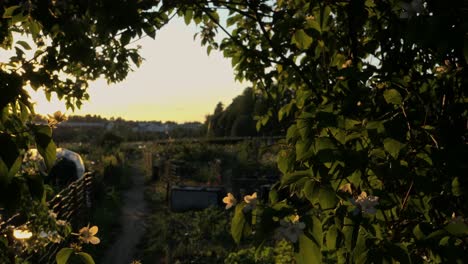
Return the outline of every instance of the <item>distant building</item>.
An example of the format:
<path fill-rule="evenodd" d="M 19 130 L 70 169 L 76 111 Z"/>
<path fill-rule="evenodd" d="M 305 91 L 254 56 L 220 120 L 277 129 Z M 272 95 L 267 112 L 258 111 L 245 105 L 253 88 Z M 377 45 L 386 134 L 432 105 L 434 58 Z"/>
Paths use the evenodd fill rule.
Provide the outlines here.
<path fill-rule="evenodd" d="M 58 127 L 107 127 L 107 123 L 101 122 L 65 122 L 58 124 Z"/>
<path fill-rule="evenodd" d="M 131 129 L 136 132 L 165 132 L 167 129 L 167 127 L 163 124 L 160 122 L 137 122 L 135 126 Z"/>

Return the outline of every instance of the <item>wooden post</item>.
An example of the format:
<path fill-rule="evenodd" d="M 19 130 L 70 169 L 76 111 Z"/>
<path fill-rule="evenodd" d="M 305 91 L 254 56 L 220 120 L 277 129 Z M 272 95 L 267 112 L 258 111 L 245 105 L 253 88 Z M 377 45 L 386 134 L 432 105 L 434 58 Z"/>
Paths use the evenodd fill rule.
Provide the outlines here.
<path fill-rule="evenodd" d="M 144 164 L 146 175 L 147 177 L 151 177 L 153 165 L 152 152 L 148 151 L 144 151 L 143 155 L 144 157 Z"/>

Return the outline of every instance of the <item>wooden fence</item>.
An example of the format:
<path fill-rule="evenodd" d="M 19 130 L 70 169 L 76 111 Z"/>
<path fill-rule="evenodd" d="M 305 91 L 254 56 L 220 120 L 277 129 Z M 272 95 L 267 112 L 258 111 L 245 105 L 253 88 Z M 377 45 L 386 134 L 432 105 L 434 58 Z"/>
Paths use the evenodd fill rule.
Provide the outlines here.
<path fill-rule="evenodd" d="M 62 190 L 53 198 L 49 202 L 49 208 L 57 215 L 57 219 L 64 220 L 70 223 L 74 232 L 88 223 L 90 210 L 92 205 L 92 194 L 93 174 L 87 172 L 83 177 L 72 183 Z M 15 255 L 27 260 L 31 263 L 46 264 L 55 263 L 55 254 L 63 247 L 68 246 L 68 241 L 62 241 L 62 243 L 49 243 L 45 246 L 45 250 L 40 254 L 28 254 L 25 247 L 21 250 L 15 249 L 11 249 L 11 253 L 13 260 Z M 22 217 L 18 214 L 3 220 L 3 223 L 0 218 L 0 235 L 4 235 L 12 239 L 12 231 L 15 227 L 13 223 L 15 223 L 17 218 Z"/>

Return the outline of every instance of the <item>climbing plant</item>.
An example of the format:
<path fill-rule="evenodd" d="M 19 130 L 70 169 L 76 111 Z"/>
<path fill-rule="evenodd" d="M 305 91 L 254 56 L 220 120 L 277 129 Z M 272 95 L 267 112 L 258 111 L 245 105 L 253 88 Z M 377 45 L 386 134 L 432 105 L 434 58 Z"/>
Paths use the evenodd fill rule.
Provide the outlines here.
<path fill-rule="evenodd" d="M 265 126 L 275 115 L 280 119 L 293 116 L 294 122 L 287 131 L 284 149 L 279 154 L 278 167 L 284 175 L 272 190 L 267 204 L 258 204 L 253 208 L 248 199 L 236 206 L 231 233 L 238 243 L 251 236 L 260 244 L 278 234 L 295 239 L 297 263 L 337 262 L 341 263 L 422 262 L 461 262 L 468 246 L 467 203 L 467 146 L 468 20 L 468 6 L 462 1 L 380 1 L 376 0 L 332 1 L 281 0 L 275 1 L 247 0 L 243 1 L 184 1 L 178 4 L 178 13 L 188 22 L 200 25 L 199 37 L 209 52 L 217 48 L 231 60 L 238 80 L 250 81 L 257 94 L 269 97 L 288 98 L 283 107 L 277 112 L 258 117 L 258 126 Z"/>

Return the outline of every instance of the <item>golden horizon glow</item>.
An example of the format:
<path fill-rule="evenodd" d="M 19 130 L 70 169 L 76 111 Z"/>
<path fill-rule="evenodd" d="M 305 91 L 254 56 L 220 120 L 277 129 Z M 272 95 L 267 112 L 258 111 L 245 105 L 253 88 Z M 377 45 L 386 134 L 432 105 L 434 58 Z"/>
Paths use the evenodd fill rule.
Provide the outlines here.
<path fill-rule="evenodd" d="M 234 82 L 233 70 L 229 61 L 220 52 L 214 51 L 208 56 L 205 48 L 200 45 L 199 40 L 193 41 L 193 35 L 196 31 L 194 25 L 186 26 L 181 19 L 175 19 L 158 33 L 155 40 L 148 37 L 140 40 L 134 44 L 142 46 L 141 54 L 144 59 L 143 64 L 128 75 L 127 79 L 120 83 L 108 85 L 106 81 L 101 79 L 91 83 L 88 91 L 90 95 L 89 101 L 85 101 L 80 109 L 74 112 L 65 108 L 65 104 L 61 102 L 53 95 L 49 103 L 43 93 L 30 91 L 31 98 L 36 104 L 35 110 L 37 114 L 47 115 L 59 110 L 68 115 L 99 115 L 106 118 L 117 117 L 129 120 L 149 121 L 153 120 L 182 122 L 197 121 L 203 122 L 207 114 L 213 113 L 215 107 L 218 102 L 228 105 L 234 97 L 241 94 L 246 85 Z"/>

